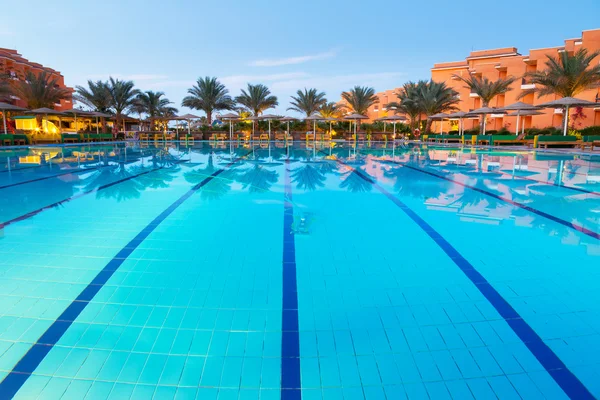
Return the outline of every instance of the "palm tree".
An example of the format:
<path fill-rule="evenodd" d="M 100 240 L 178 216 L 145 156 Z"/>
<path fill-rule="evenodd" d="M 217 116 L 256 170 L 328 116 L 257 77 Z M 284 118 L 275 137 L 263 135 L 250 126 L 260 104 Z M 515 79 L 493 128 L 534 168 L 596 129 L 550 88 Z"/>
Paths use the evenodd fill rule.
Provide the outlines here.
<path fill-rule="evenodd" d="M 68 99 L 71 95 L 70 91 L 59 86 L 58 79 L 53 77 L 45 72 L 36 75 L 31 72 L 28 72 L 24 81 L 19 80 L 14 83 L 13 90 L 15 94 L 23 100 L 27 102 L 29 108 L 33 109 L 42 108 L 54 108 L 55 104 L 60 102 L 61 100 Z"/>
<path fill-rule="evenodd" d="M 320 108 L 319 112 L 323 118 L 338 118 L 342 116 L 345 110 L 345 106 L 335 102 L 325 102 Z"/>
<path fill-rule="evenodd" d="M 88 87 L 76 86 L 76 91 L 74 96 L 74 100 L 85 105 L 94 111 L 104 113 L 110 112 L 111 102 L 111 98 L 107 82 L 104 82 L 99 80 L 95 82 L 91 80 L 87 80 Z"/>
<path fill-rule="evenodd" d="M 470 89 L 471 93 L 477 94 L 481 99 L 482 103 L 482 107 L 488 107 L 490 103 L 496 96 L 504 94 L 513 89 L 509 86 L 515 82 L 516 78 L 511 76 L 504 78 L 500 78 L 495 81 L 492 81 L 486 77 L 479 76 L 471 74 L 467 77 L 463 77 L 455 74 L 453 76 L 462 81 L 466 84 L 465 88 Z M 486 115 L 484 113 L 481 117 L 480 125 L 482 126 L 482 132 L 485 132 Z"/>
<path fill-rule="evenodd" d="M 420 95 L 422 88 L 428 84 L 428 81 L 421 80 L 416 83 L 411 81 L 404 84 L 402 88 L 398 91 L 396 95 L 399 101 L 395 102 L 391 102 L 386 105 L 386 108 L 392 109 L 397 113 L 399 112 L 408 115 L 410 122 L 411 130 L 420 127 L 420 118 L 423 113 L 423 109 L 420 103 Z"/>
<path fill-rule="evenodd" d="M 76 91 L 73 97 L 74 100 L 85 105 L 94 111 L 102 113 L 109 113 L 111 105 L 111 98 L 107 82 L 104 82 L 99 80 L 95 82 L 91 80 L 88 80 L 88 87 L 76 86 Z M 106 132 L 106 122 L 104 117 L 102 117 L 101 121 L 103 132 Z"/>
<path fill-rule="evenodd" d="M 298 90 L 297 92 L 297 96 L 291 96 L 292 100 L 290 103 L 292 106 L 286 109 L 305 114 L 306 117 L 309 117 L 318 111 L 326 103 L 325 92 L 318 92 L 316 88 L 308 89 L 304 88 L 304 91 Z M 307 125 L 307 129 L 310 129 L 310 121 L 306 121 Z"/>
<path fill-rule="evenodd" d="M 208 125 L 212 125 L 212 114 L 214 111 L 227 110 L 231 110 L 235 108 L 235 103 L 232 98 L 228 95 L 228 91 L 225 86 L 218 81 L 216 77 L 210 77 L 198 78 L 197 84 L 188 90 L 189 95 L 182 100 L 182 106 L 190 108 L 204 111 L 207 117 Z"/>
<path fill-rule="evenodd" d="M 147 114 L 149 118 L 156 120 L 163 118 L 168 118 L 173 116 L 177 111 L 177 109 L 169 105 L 173 103 L 166 98 L 162 96 L 166 95 L 162 92 L 146 91 L 137 95 L 135 104 L 130 109 L 141 115 L 143 113 Z"/>
<path fill-rule="evenodd" d="M 545 64 L 546 68 L 542 71 L 537 71 L 528 73 L 524 76 L 531 84 L 535 84 L 534 88 L 522 92 L 519 97 L 521 98 L 531 93 L 537 93 L 538 97 L 546 95 L 556 95 L 562 97 L 574 97 L 581 92 L 600 85 L 600 64 L 592 65 L 593 60 L 600 56 L 600 51 L 588 53 L 588 50 L 582 48 L 572 54 L 565 52 L 560 53 L 558 57 L 548 56 Z M 565 123 L 568 124 L 569 117 L 565 111 Z"/>
<path fill-rule="evenodd" d="M 241 105 L 246 111 L 251 112 L 254 117 L 258 117 L 260 115 L 266 110 L 279 105 L 278 101 L 276 96 L 272 95 L 269 89 L 265 85 L 259 84 L 256 85 L 248 84 L 247 91 L 242 88 L 241 95 L 236 97 L 235 101 Z"/>
<path fill-rule="evenodd" d="M 459 103 L 458 92 L 446 85 L 445 82 L 436 82 L 431 80 L 424 85 L 419 85 L 419 96 L 418 101 L 422 110 L 422 112 L 428 116 L 443 112 L 457 109 L 456 105 Z M 431 126 L 432 120 L 428 119 L 425 131 L 429 133 Z"/>
<path fill-rule="evenodd" d="M 124 81 L 110 77 L 109 79 L 108 86 L 111 102 L 111 107 L 114 111 L 116 115 L 116 127 L 119 128 L 119 119 L 121 118 L 122 114 L 130 110 L 136 103 L 137 95 L 141 92 L 134 88 L 134 81 Z"/>
<path fill-rule="evenodd" d="M 373 105 L 378 103 L 378 98 L 375 94 L 374 88 L 368 87 L 364 87 L 356 86 L 348 92 L 343 92 L 342 97 L 347 103 L 352 112 L 363 115 L 367 113 L 369 107 Z"/>

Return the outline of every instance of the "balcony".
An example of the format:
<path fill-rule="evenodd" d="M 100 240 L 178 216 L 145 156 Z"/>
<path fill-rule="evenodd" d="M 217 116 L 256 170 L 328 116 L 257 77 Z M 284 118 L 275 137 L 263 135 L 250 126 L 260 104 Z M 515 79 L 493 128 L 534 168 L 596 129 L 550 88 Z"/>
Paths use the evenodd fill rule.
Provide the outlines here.
<path fill-rule="evenodd" d="M 530 83 L 524 78 L 523 77 L 521 84 L 521 89 L 524 90 L 528 90 L 535 89 L 535 85 L 536 84 Z"/>

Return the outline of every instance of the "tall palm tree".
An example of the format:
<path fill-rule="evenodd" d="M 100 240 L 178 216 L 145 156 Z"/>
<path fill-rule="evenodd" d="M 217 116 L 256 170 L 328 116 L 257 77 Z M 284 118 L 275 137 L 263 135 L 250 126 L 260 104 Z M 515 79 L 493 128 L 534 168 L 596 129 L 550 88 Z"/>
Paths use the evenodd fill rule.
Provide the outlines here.
<path fill-rule="evenodd" d="M 547 56 L 546 64 L 546 69 L 542 71 L 536 71 L 525 74 L 525 77 L 529 79 L 529 82 L 536 85 L 533 89 L 523 91 L 519 97 L 523 97 L 530 93 L 537 93 L 539 97 L 546 95 L 557 95 L 561 97 L 574 97 L 581 92 L 600 85 L 600 64 L 592 65 L 592 62 L 595 58 L 600 57 L 600 51 L 589 53 L 587 49 L 583 48 L 572 54 L 565 52 L 560 53 L 558 57 Z"/>
<path fill-rule="evenodd" d="M 161 118 L 167 118 L 173 116 L 177 111 L 177 109 L 171 106 L 172 102 L 163 95 L 166 95 L 162 92 L 146 91 L 147 92 L 138 93 L 135 104 L 129 109 L 136 112 L 139 114 L 144 113 L 151 119 L 157 120 Z"/>
<path fill-rule="evenodd" d="M 296 96 L 291 96 L 292 100 L 290 103 L 292 106 L 286 109 L 305 114 L 306 117 L 309 117 L 318 111 L 326 103 L 325 92 L 320 92 L 315 88 L 308 89 L 304 88 L 304 91 L 298 90 Z M 310 121 L 306 121 L 308 129 L 310 129 Z"/>
<path fill-rule="evenodd" d="M 241 95 L 236 97 L 235 101 L 241 105 L 246 111 L 251 112 L 254 117 L 258 117 L 266 110 L 279 105 L 278 101 L 276 96 L 272 95 L 269 89 L 265 85 L 259 84 L 255 85 L 249 84 L 247 86 L 247 91 L 243 89 L 241 91 Z"/>
<path fill-rule="evenodd" d="M 231 110 L 235 108 L 235 103 L 232 98 L 228 95 L 228 91 L 225 86 L 218 81 L 216 77 L 210 77 L 198 78 L 197 84 L 188 90 L 188 94 L 182 101 L 182 106 L 203 111 L 206 113 L 208 124 L 212 125 L 212 114 L 214 111 L 227 110 Z"/>
<path fill-rule="evenodd" d="M 422 88 L 428 84 L 428 81 L 421 80 L 416 83 L 411 81 L 407 82 L 403 86 L 396 94 L 398 101 L 388 103 L 386 107 L 393 110 L 397 113 L 403 113 L 409 116 L 411 129 L 419 128 L 420 122 L 420 118 L 423 113 L 423 108 L 420 102 L 420 95 Z"/>
<path fill-rule="evenodd" d="M 546 95 L 556 95 L 562 97 L 573 97 L 586 90 L 596 87 L 600 85 L 600 64 L 592 65 L 593 60 L 600 56 L 600 51 L 589 53 L 587 49 L 582 48 L 572 54 L 565 52 L 560 53 L 558 57 L 548 56 L 545 64 L 546 68 L 542 71 L 537 71 L 528 73 L 524 76 L 530 83 L 535 84 L 534 88 L 522 92 L 519 97 L 521 98 L 531 93 L 537 93 L 538 97 Z M 568 126 L 569 115 L 565 111 L 565 123 Z"/>
<path fill-rule="evenodd" d="M 337 118 L 341 117 L 345 110 L 344 106 L 338 103 L 334 102 L 325 102 L 320 108 L 319 112 L 323 118 Z"/>
<path fill-rule="evenodd" d="M 348 106 L 352 112 L 363 115 L 367 113 L 369 107 L 373 105 L 378 103 L 378 98 L 375 94 L 374 88 L 368 87 L 364 87 L 356 86 L 349 91 L 342 93 L 342 98 L 347 102 Z"/>
<path fill-rule="evenodd" d="M 445 82 L 437 82 L 430 80 L 427 84 L 419 86 L 419 94 L 418 101 L 423 113 L 429 116 L 447 111 L 455 110 L 459 101 L 458 92 L 446 85 Z M 425 131 L 429 133 L 431 126 L 432 120 L 428 119 Z"/>
<path fill-rule="evenodd" d="M 89 79 L 87 83 L 87 88 L 83 86 L 76 86 L 76 91 L 74 95 L 74 100 L 87 106 L 94 111 L 104 113 L 110 112 L 111 102 L 111 96 L 107 82 L 104 82 L 99 80 L 95 82 Z"/>
<path fill-rule="evenodd" d="M 95 82 L 89 79 L 87 83 L 87 88 L 83 86 L 76 86 L 76 91 L 73 97 L 74 100 L 85 105 L 94 111 L 102 113 L 107 113 L 111 112 L 111 96 L 107 82 L 99 80 Z M 103 132 L 106 132 L 106 121 L 103 116 L 101 119 L 102 128 Z"/>
<path fill-rule="evenodd" d="M 60 100 L 68 99 L 71 95 L 70 91 L 59 86 L 58 79 L 53 77 L 45 72 L 36 75 L 31 72 L 28 72 L 25 80 L 14 81 L 12 89 L 14 93 L 23 100 L 27 102 L 29 108 L 33 109 L 46 107 L 53 109 L 56 103 L 60 103 Z"/>
<path fill-rule="evenodd" d="M 36 75 L 31 72 L 27 72 L 25 81 L 20 80 L 14 82 L 11 88 L 13 93 L 25 101 L 30 109 L 47 108 L 53 109 L 57 103 L 64 99 L 68 99 L 71 95 L 70 91 L 58 85 L 58 79 L 53 77 L 45 72 Z M 41 127 L 41 114 L 36 117 L 37 126 Z"/>
<path fill-rule="evenodd" d="M 173 103 L 166 98 L 164 92 L 144 91 L 146 92 L 139 93 L 136 98 L 136 102 L 140 104 L 146 114 L 151 118 L 158 117 L 163 109 Z"/>
<path fill-rule="evenodd" d="M 137 95 L 140 93 L 139 90 L 135 89 L 133 81 L 124 81 L 110 77 L 108 83 L 108 88 L 111 100 L 111 107 L 114 111 L 116 116 L 116 127 L 119 128 L 119 121 L 123 114 L 130 110 L 136 103 Z"/>
<path fill-rule="evenodd" d="M 471 74 L 467 77 L 463 77 L 455 74 L 453 76 L 465 83 L 465 88 L 470 89 L 471 93 L 477 94 L 481 99 L 482 107 L 488 107 L 490 103 L 496 96 L 504 94 L 513 89 L 509 86 L 514 83 L 517 78 L 511 76 L 504 78 L 499 78 L 494 81 L 492 81 L 486 77 L 479 76 Z M 481 117 L 480 125 L 482 126 L 482 132 L 485 132 L 486 116 L 484 113 Z"/>

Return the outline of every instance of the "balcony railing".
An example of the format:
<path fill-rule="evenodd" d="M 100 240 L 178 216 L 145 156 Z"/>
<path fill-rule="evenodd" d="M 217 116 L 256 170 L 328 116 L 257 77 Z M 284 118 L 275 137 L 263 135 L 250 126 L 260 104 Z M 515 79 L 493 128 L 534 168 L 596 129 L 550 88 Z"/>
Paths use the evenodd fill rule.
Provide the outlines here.
<path fill-rule="evenodd" d="M 522 78 L 521 85 L 521 89 L 524 90 L 528 90 L 533 89 L 536 87 L 535 84 L 531 83 L 527 80 L 524 78 Z"/>

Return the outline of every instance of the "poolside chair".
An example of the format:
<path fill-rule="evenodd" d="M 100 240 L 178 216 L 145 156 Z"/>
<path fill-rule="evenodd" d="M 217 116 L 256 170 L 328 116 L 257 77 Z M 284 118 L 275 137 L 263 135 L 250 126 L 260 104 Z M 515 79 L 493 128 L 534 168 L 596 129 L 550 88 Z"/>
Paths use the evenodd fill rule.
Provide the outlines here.
<path fill-rule="evenodd" d="M 260 133 L 259 141 L 263 141 L 264 140 L 268 142 L 269 140 L 270 139 L 268 134 L 264 133 L 262 133 L 261 135 Z"/>
<path fill-rule="evenodd" d="M 276 132 L 275 135 L 275 141 L 284 141 L 285 139 L 286 134 L 283 132 Z"/>
<path fill-rule="evenodd" d="M 315 139 L 315 134 L 311 132 L 307 132 L 305 137 L 306 141 L 314 141 Z"/>

